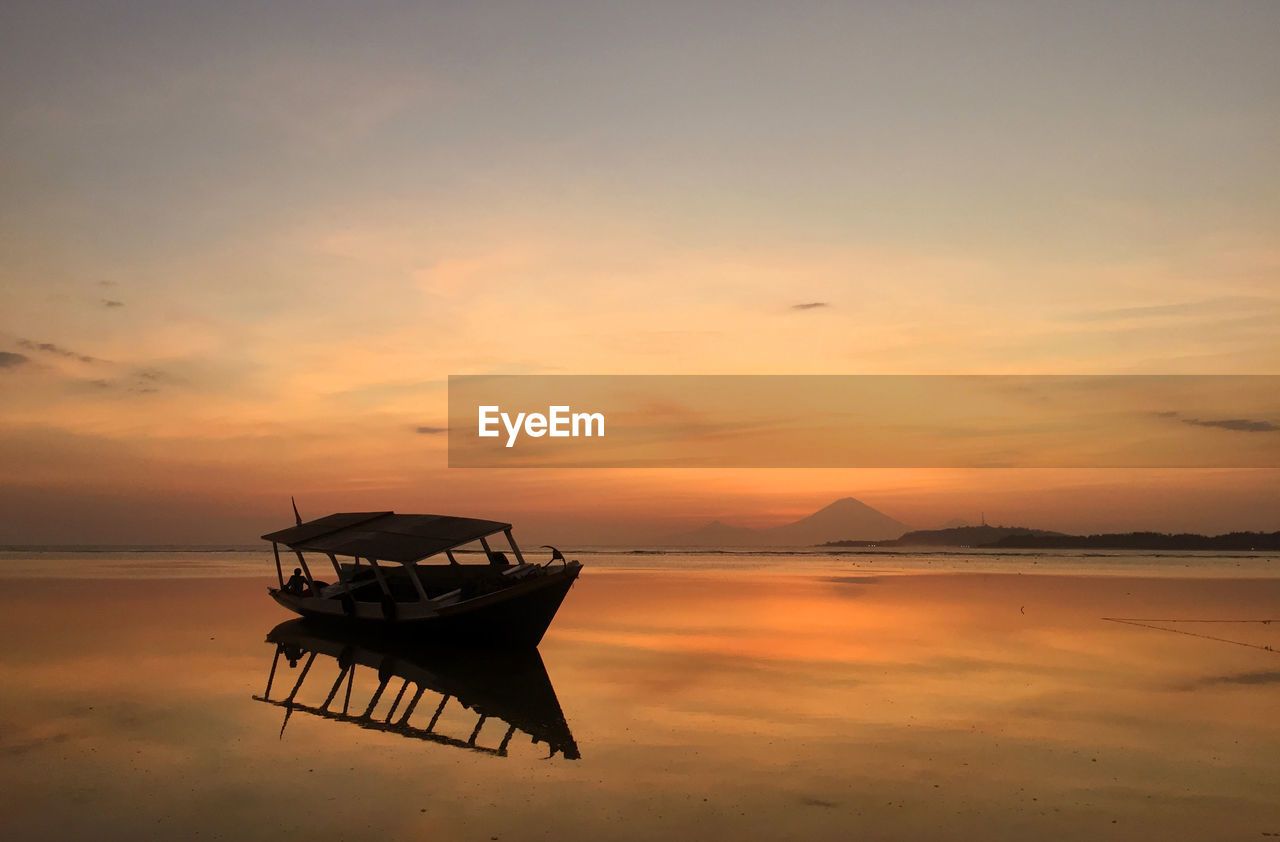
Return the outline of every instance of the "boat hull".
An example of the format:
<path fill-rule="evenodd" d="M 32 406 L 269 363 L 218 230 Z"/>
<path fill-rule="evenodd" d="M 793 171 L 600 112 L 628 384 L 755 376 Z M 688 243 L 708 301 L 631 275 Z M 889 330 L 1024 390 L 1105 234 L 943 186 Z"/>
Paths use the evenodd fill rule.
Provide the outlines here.
<path fill-rule="evenodd" d="M 537 647 L 581 569 L 580 564 L 574 564 L 521 581 L 500 590 L 443 606 L 417 602 L 396 603 L 394 607 L 373 603 L 343 603 L 339 600 L 295 595 L 273 588 L 268 591 L 280 605 L 312 621 L 337 626 L 421 638 L 456 646 L 511 647 Z"/>

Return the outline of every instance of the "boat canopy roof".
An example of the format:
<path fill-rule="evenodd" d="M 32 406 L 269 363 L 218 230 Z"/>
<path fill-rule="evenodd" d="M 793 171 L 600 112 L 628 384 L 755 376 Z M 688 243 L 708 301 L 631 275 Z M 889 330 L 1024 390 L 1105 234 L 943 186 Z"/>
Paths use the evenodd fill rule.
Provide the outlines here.
<path fill-rule="evenodd" d="M 261 536 L 265 540 L 285 545 L 296 551 L 307 551 L 404 563 L 412 563 L 427 557 L 450 550 L 484 537 L 511 529 L 511 524 L 480 519 L 428 514 L 401 514 L 386 511 L 337 513 Z"/>

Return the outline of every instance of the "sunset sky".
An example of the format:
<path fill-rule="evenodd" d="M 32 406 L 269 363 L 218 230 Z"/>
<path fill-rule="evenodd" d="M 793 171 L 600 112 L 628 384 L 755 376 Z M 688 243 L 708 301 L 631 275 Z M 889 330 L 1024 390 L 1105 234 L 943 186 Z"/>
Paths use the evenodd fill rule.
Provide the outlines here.
<path fill-rule="evenodd" d="M 308 517 L 336 510 L 385 509 L 495 517 L 570 541 L 633 540 L 717 518 L 746 525 L 778 524 L 850 495 L 916 527 L 960 517 L 1075 531 L 1280 529 L 1280 470 L 503 470 L 446 468 L 446 382 L 449 374 L 1065 374 L 1280 374 L 1280 3 L 1162 3 L 704 3 L 6 3 L 0 34 L 0 543 L 248 542 L 291 521 L 290 493 Z"/>

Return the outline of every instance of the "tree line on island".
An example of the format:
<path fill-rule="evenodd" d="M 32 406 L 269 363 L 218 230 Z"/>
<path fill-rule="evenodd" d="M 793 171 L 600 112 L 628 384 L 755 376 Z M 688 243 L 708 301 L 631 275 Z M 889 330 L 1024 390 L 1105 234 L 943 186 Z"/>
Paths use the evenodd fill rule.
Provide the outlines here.
<path fill-rule="evenodd" d="M 987 549 L 1098 549 L 1213 551 L 1280 551 L 1280 532 L 1236 532 L 1212 536 L 1188 533 L 1169 534 L 1148 531 L 1075 535 L 1029 528 L 982 525 L 909 532 L 896 539 L 881 541 L 840 540 L 822 543 L 821 547 L 912 547 L 931 546 L 964 547 Z"/>

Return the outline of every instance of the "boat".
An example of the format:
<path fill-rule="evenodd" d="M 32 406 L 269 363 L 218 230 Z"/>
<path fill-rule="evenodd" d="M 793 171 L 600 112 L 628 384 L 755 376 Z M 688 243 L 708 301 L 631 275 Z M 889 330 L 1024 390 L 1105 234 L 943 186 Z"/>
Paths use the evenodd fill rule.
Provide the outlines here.
<path fill-rule="evenodd" d="M 274 650 L 264 692 L 252 698 L 284 710 L 281 738 L 294 712 L 331 721 L 504 758 L 517 732 L 525 733 L 534 745 L 544 745 L 550 758 L 558 754 L 570 761 L 581 756 L 537 649 L 492 650 L 434 646 L 385 634 L 355 631 L 295 618 L 275 626 L 265 637 Z M 276 681 L 281 673 L 289 680 Z"/>
<path fill-rule="evenodd" d="M 278 604 L 310 620 L 354 628 L 381 629 L 450 644 L 536 648 L 582 568 L 580 562 L 567 560 L 560 551 L 551 546 L 551 559 L 541 564 L 527 561 L 512 535 L 512 524 L 473 518 L 425 514 L 398 514 L 394 512 L 341 512 L 303 523 L 295 508 L 296 525 L 261 536 L 272 545 L 279 585 L 267 590 Z M 327 559 L 337 580 L 330 582 L 319 579 L 306 555 Z M 281 547 L 294 554 L 299 566 L 287 581 L 281 560 Z M 493 548 L 489 539 L 502 534 L 515 560 L 514 564 L 505 551 Z M 479 556 L 483 563 L 462 563 L 458 557 Z"/>

